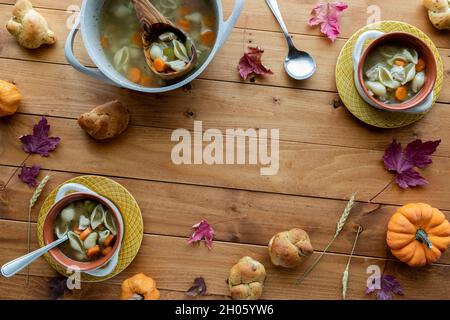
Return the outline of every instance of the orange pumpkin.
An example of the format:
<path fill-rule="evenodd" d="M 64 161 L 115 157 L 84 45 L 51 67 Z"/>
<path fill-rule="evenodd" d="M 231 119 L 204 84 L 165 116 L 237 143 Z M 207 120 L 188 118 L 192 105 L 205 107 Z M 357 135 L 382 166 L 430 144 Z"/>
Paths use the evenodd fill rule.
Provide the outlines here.
<path fill-rule="evenodd" d="M 122 283 L 122 287 L 120 299 L 123 300 L 159 300 L 160 294 L 156 287 L 156 283 L 154 279 L 148 277 L 142 273 L 140 273 L 126 280 Z"/>
<path fill-rule="evenodd" d="M 423 203 L 410 203 L 398 209 L 391 218 L 388 224 L 387 239 L 387 243 L 395 257 L 413 267 L 417 267 L 422 266 L 436 262 L 440 258 L 442 253 L 450 246 L 450 224 L 443 213 L 427 204 Z"/>

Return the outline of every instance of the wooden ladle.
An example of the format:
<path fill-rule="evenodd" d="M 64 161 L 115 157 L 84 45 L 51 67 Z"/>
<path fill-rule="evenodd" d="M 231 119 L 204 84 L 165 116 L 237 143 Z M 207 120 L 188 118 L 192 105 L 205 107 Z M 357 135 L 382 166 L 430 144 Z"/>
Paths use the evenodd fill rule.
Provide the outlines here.
<path fill-rule="evenodd" d="M 193 41 L 191 46 L 192 55 L 191 59 L 183 69 L 177 71 L 159 72 L 154 68 L 152 59 L 150 53 L 150 48 L 152 43 L 158 40 L 160 35 L 167 32 L 171 32 L 175 34 L 180 42 L 185 43 L 189 36 L 183 31 L 175 26 L 171 21 L 161 14 L 155 6 L 148 0 L 132 0 L 138 18 L 140 23 L 142 39 L 144 46 L 144 51 L 147 63 L 153 73 L 160 77 L 161 79 L 169 81 L 174 80 L 183 76 L 190 72 L 196 64 L 197 58 L 197 52 Z"/>

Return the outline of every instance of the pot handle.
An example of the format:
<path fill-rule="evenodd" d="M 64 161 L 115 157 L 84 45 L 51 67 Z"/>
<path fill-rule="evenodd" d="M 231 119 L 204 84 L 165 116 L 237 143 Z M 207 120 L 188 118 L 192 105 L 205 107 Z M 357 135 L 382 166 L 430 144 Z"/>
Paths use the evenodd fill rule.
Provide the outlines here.
<path fill-rule="evenodd" d="M 221 38 L 220 37 L 219 47 L 222 47 L 225 42 L 229 36 L 241 13 L 244 4 L 244 0 L 236 0 L 235 3 L 234 7 L 230 16 L 224 23 L 224 29 L 220 36 Z"/>
<path fill-rule="evenodd" d="M 353 55 L 353 61 L 354 71 L 358 70 L 358 68 L 360 60 L 363 50 L 363 48 L 367 40 L 372 39 L 376 39 L 384 35 L 385 33 L 375 30 L 369 30 L 371 31 L 367 31 L 360 35 L 356 42 L 354 46 Z"/>
<path fill-rule="evenodd" d="M 79 16 L 76 22 L 69 34 L 65 46 L 65 55 L 68 62 L 77 70 L 81 72 L 98 80 L 112 84 L 117 85 L 104 75 L 101 71 L 97 69 L 89 68 L 81 64 L 75 56 L 73 48 L 74 48 L 74 43 L 75 37 L 79 30 L 80 25 L 80 21 Z"/>

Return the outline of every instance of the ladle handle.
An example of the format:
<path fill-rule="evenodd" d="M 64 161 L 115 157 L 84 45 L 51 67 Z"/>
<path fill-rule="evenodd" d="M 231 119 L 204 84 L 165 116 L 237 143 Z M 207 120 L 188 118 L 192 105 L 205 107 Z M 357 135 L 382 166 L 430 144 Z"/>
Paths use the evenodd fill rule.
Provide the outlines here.
<path fill-rule="evenodd" d="M 278 4 L 276 0 L 266 0 L 267 5 L 268 5 L 279 24 L 287 40 L 290 47 L 293 46 L 293 43 L 288 30 L 284 21 L 280 10 Z"/>
<path fill-rule="evenodd" d="M 36 250 L 16 259 L 9 262 L 3 265 L 1 269 L 1 274 L 5 277 L 10 277 L 14 275 L 30 264 L 37 259 L 50 250 L 56 247 L 62 243 L 68 240 L 68 236 L 67 235 L 41 248 Z"/>

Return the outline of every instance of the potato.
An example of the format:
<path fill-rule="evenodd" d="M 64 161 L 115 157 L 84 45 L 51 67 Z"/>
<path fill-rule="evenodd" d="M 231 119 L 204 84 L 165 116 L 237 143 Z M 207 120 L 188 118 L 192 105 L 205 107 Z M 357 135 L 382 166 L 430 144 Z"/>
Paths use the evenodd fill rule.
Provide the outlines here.
<path fill-rule="evenodd" d="M 130 114 L 128 110 L 121 102 L 116 100 L 106 103 L 95 108 L 91 112 L 81 115 L 78 121 L 79 125 L 93 138 L 97 140 L 103 140 L 117 137 L 127 129 L 130 119 Z"/>

